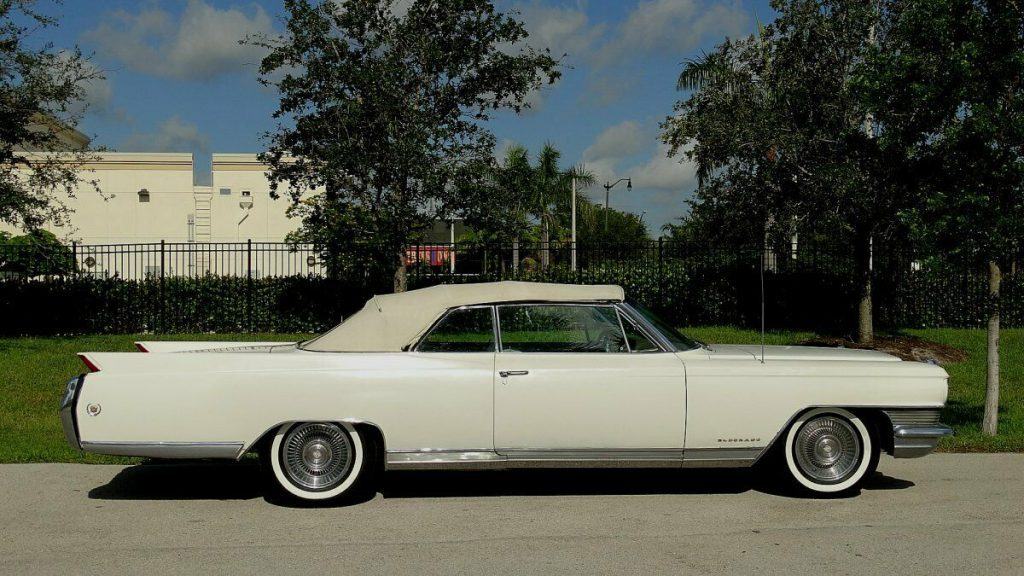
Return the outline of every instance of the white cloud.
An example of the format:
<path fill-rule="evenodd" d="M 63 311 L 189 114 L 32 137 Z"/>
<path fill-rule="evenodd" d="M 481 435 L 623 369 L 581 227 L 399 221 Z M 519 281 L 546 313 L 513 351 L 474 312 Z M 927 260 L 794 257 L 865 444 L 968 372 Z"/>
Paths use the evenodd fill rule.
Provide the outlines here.
<path fill-rule="evenodd" d="M 99 53 L 123 62 L 129 69 L 153 75 L 180 79 L 207 80 L 223 74 L 241 71 L 247 65 L 256 66 L 264 53 L 262 48 L 238 44 L 246 35 L 256 33 L 273 34 L 272 20 L 262 7 L 255 5 L 248 11 L 235 7 L 219 9 L 208 4 L 203 0 L 189 0 L 179 20 L 156 4 L 145 4 L 136 14 L 121 9 L 108 15 L 103 23 L 85 34 L 85 39 L 97 45 Z"/>
<path fill-rule="evenodd" d="M 598 136 L 594 143 L 583 152 L 583 157 L 585 161 L 616 160 L 639 153 L 644 146 L 645 132 L 637 121 L 627 120 L 606 129 Z"/>
<path fill-rule="evenodd" d="M 201 132 L 195 124 L 181 120 L 176 115 L 162 122 L 155 132 L 133 134 L 124 140 L 120 150 L 130 152 L 181 152 L 196 151 L 205 152 L 208 148 L 208 137 Z"/>
<path fill-rule="evenodd" d="M 706 40 L 738 35 L 750 28 L 750 15 L 738 3 L 706 2 L 699 0 L 647 0 L 637 5 L 610 42 L 604 45 L 595 55 L 595 63 L 600 66 L 618 64 L 631 57 L 635 58 L 639 54 L 666 54 L 680 57 L 699 46 Z"/>
<path fill-rule="evenodd" d="M 652 156 L 645 164 L 628 170 L 628 175 L 633 178 L 633 184 L 637 187 L 670 191 L 688 192 L 696 186 L 696 171 L 693 163 L 679 156 L 673 157 L 668 156 L 669 146 L 660 143 Z"/>
<path fill-rule="evenodd" d="M 543 4 L 537 0 L 531 2 L 516 6 L 530 35 L 527 41 L 533 47 L 539 49 L 549 48 L 557 59 L 566 53 L 569 63 L 582 59 L 607 28 L 604 24 L 591 25 L 587 14 L 578 7 L 562 7 Z"/>

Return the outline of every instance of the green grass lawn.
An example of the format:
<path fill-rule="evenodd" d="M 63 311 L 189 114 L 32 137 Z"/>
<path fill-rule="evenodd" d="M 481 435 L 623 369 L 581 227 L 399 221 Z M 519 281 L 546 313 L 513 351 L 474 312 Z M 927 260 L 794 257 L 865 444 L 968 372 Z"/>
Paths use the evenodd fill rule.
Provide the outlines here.
<path fill-rule="evenodd" d="M 0 438 L 0 462 L 130 462 L 130 459 L 81 454 L 66 446 L 57 413 L 57 405 L 67 379 L 85 370 L 75 353 L 81 351 L 133 351 L 134 340 L 260 340 L 293 341 L 309 336 L 304 334 L 184 334 L 180 335 L 128 335 L 55 338 L 0 338 Z M 983 330 L 951 329 L 907 330 L 910 335 L 958 347 L 969 353 L 966 361 L 945 366 L 951 376 L 949 402 L 942 420 L 957 429 L 957 436 L 944 442 L 941 449 L 953 451 L 1024 451 L 1024 329 L 1004 330 L 1002 337 L 1002 387 L 999 437 L 990 438 L 980 434 L 985 376 L 985 335 Z M 709 343 L 760 343 L 758 331 L 724 327 L 684 328 L 685 334 Z M 766 342 L 770 344 L 793 344 L 812 338 L 814 333 L 781 331 L 767 333 Z"/>

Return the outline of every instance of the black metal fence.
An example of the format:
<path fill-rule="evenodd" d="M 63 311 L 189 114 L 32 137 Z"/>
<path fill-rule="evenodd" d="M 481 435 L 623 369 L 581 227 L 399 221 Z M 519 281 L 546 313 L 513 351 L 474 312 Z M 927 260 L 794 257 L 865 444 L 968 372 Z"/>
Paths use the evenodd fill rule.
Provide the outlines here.
<path fill-rule="evenodd" d="M 371 294 L 391 291 L 393 266 L 371 266 L 359 246 L 346 252 L 344 269 L 330 269 L 319 248 L 310 244 L 247 242 L 234 243 L 167 243 L 99 245 L 0 245 L 0 334 L 163 331 L 319 331 L 359 309 Z M 629 296 L 682 325 L 725 324 L 755 327 L 761 323 L 762 280 L 769 328 L 802 328 L 847 333 L 855 326 L 857 294 L 854 253 L 846 246 L 781 245 L 768 248 L 718 248 L 659 241 L 624 244 L 416 244 L 404 251 L 411 289 L 434 284 L 506 279 L 622 285 Z M 957 267 L 937 256 L 924 257 L 905 250 L 878 249 L 873 258 L 873 290 L 876 324 L 882 327 L 983 326 L 989 305 L 985 271 Z M 1024 300 L 1020 273 L 1004 278 L 1003 321 L 1006 326 L 1024 326 Z"/>

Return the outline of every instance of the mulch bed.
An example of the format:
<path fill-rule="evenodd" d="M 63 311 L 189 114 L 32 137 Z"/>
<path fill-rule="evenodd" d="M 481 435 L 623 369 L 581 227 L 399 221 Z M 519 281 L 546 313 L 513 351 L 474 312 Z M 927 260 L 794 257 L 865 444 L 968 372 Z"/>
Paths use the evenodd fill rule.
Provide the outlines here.
<path fill-rule="evenodd" d="M 894 336 L 892 337 L 876 337 L 873 344 L 865 345 L 857 343 L 845 338 L 831 337 L 818 337 L 802 342 L 802 345 L 852 348 L 877 350 L 894 355 L 904 360 L 921 361 L 933 361 L 941 365 L 963 361 L 967 359 L 967 353 L 955 347 L 926 340 L 911 336 Z"/>

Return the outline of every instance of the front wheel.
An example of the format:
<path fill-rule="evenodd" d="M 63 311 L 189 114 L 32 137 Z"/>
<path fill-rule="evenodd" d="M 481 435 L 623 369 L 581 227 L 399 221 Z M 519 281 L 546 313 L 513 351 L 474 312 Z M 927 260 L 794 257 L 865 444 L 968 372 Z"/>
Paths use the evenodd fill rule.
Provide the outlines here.
<path fill-rule="evenodd" d="M 802 491 L 814 495 L 836 495 L 854 492 L 877 465 L 880 449 L 864 422 L 851 412 L 837 408 L 819 408 L 803 413 L 790 427 L 784 443 L 784 460 L 785 468 L 796 487 Z"/>
<path fill-rule="evenodd" d="M 318 422 L 287 423 L 280 427 L 269 442 L 263 455 L 265 469 L 275 487 L 286 496 L 303 501 L 322 501 L 352 497 L 369 482 L 374 467 L 370 463 L 373 451 L 365 434 L 360 434 L 356 427 L 348 423 Z"/>

